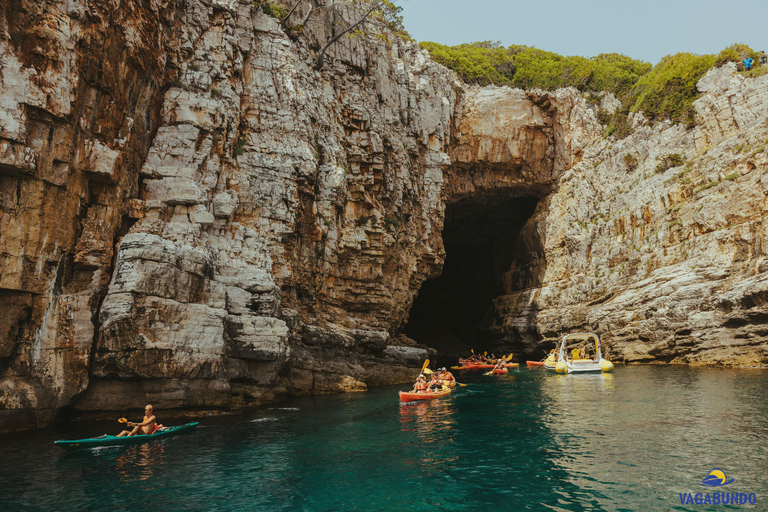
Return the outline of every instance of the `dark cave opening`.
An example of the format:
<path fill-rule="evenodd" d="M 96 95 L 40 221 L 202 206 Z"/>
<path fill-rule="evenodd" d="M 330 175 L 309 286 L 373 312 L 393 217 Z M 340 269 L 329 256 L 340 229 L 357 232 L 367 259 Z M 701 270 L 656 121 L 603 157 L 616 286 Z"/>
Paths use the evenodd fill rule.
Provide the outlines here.
<path fill-rule="evenodd" d="M 491 331 L 495 316 L 493 299 L 512 290 L 505 289 L 504 277 L 516 263 L 526 259 L 524 244 L 520 243 L 521 229 L 533 214 L 539 199 L 535 197 L 512 197 L 500 194 L 478 194 L 447 205 L 443 235 L 446 257 L 443 270 L 440 276 L 423 284 L 412 306 L 404 334 L 420 343 L 436 349 L 444 366 L 458 357 L 469 355 L 471 348 L 477 353 L 487 352 L 499 355 L 509 347 L 500 334 Z"/>

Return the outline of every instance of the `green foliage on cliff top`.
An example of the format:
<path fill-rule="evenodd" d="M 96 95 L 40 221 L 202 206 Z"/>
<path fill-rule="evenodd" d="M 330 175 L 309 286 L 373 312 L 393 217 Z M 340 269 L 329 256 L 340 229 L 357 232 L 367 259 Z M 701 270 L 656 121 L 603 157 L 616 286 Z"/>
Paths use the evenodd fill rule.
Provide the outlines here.
<path fill-rule="evenodd" d="M 755 66 L 759 63 L 760 53 L 753 50 L 747 45 L 740 43 L 734 43 L 721 51 L 717 56 L 714 64 L 717 68 L 728 62 L 734 62 L 739 63 L 750 56 L 755 62 Z"/>
<path fill-rule="evenodd" d="M 675 122 L 694 122 L 692 104 L 698 97 L 697 82 L 709 70 L 730 61 L 739 62 L 749 55 L 759 63 L 759 54 L 743 43 L 731 45 L 717 55 L 700 55 L 681 53 L 664 57 L 656 66 L 618 54 L 603 54 L 590 58 L 574 56 L 566 57 L 553 53 L 525 46 L 502 47 L 500 43 L 486 41 L 450 47 L 432 42 L 424 42 L 420 45 L 429 51 L 434 60 L 453 70 L 467 83 L 482 85 L 507 85 L 524 89 L 533 88 L 552 90 L 562 87 L 574 87 L 585 93 L 612 92 L 624 105 L 622 113 L 642 111 L 651 120 L 669 119 Z M 754 69 L 749 76 L 761 75 Z"/>
<path fill-rule="evenodd" d="M 651 71 L 638 80 L 627 99 L 632 111 L 643 111 L 647 118 L 653 120 L 670 119 L 677 122 L 686 120 L 691 121 L 692 112 L 690 108 L 693 102 L 698 98 L 697 83 L 715 64 L 715 55 L 696 55 L 688 53 L 679 53 L 674 55 L 664 57 Z"/>
<path fill-rule="evenodd" d="M 618 54 L 604 54 L 590 58 L 574 56 L 564 57 L 555 53 L 524 46 L 512 46 L 505 48 L 498 43 L 486 41 L 450 47 L 431 42 L 424 42 L 420 45 L 429 51 L 434 60 L 453 70 L 467 83 L 483 85 L 495 84 L 523 88 L 538 88 L 547 90 L 571 86 L 583 91 L 609 91 L 619 96 L 626 94 L 640 77 L 651 70 L 652 65 Z"/>

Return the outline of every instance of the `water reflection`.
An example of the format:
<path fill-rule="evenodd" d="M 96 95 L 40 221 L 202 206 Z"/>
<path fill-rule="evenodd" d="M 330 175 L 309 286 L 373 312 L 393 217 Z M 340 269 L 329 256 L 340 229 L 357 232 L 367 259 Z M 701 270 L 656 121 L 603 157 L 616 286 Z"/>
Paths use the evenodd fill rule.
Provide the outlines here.
<path fill-rule="evenodd" d="M 122 480 L 132 481 L 133 480 L 146 480 L 155 474 L 163 471 L 165 467 L 164 453 L 165 451 L 163 443 L 150 442 L 130 447 L 123 452 L 115 461 L 115 468 Z"/>
<path fill-rule="evenodd" d="M 736 373 L 684 368 L 633 367 L 631 378 L 625 378 L 626 369 L 617 369 L 616 374 L 573 375 L 552 375 L 542 383 L 542 391 L 548 396 L 550 412 L 542 420 L 556 434 L 549 456 L 558 466 L 568 470 L 570 481 L 582 488 L 599 491 L 601 495 L 615 495 L 618 488 L 637 494 L 648 500 L 669 503 L 678 491 L 699 485 L 701 473 L 715 467 L 742 468 L 747 476 L 755 474 L 755 462 L 765 467 L 765 449 L 762 460 L 745 461 L 745 452 L 734 447 L 750 445 L 749 429 L 740 429 L 739 425 L 758 404 L 743 400 L 744 383 Z M 611 507 L 612 500 L 598 500 L 602 506 Z"/>
<path fill-rule="evenodd" d="M 455 416 L 456 412 L 453 401 L 447 398 L 401 404 L 400 409 L 401 424 L 403 432 L 415 432 L 426 442 L 431 442 L 449 435 L 456 422 Z"/>

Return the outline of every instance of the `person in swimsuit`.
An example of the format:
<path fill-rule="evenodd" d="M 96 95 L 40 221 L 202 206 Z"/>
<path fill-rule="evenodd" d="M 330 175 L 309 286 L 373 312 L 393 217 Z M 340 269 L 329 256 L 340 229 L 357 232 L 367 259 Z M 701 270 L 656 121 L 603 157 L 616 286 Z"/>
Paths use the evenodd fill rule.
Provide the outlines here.
<path fill-rule="evenodd" d="M 434 392 L 438 392 L 442 390 L 443 388 L 442 382 L 439 377 L 437 373 L 433 373 L 432 378 L 429 384 L 429 391 Z"/>
<path fill-rule="evenodd" d="M 128 427 L 134 427 L 133 430 L 124 430 L 116 437 L 142 435 L 148 435 L 154 433 L 155 428 L 157 423 L 156 418 L 153 412 L 153 406 L 148 404 L 145 408 L 145 415 L 141 423 L 126 422 Z"/>

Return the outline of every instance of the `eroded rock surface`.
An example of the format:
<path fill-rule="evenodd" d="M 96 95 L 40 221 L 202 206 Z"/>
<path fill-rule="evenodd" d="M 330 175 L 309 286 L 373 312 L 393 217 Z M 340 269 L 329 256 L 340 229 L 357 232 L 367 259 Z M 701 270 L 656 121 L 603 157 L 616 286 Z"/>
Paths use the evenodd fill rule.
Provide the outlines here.
<path fill-rule="evenodd" d="M 149 402 L 159 409 L 235 409 L 305 393 L 344 392 L 409 381 L 432 350 L 401 335 L 422 283 L 440 275 L 446 256 L 442 235 L 447 206 L 494 197 L 536 199 L 536 213 L 519 231 L 512 267 L 503 270 L 503 293 L 496 298 L 491 332 L 499 341 L 531 351 L 566 330 L 598 330 L 616 360 L 752 365 L 766 362 L 765 171 L 767 78 L 744 79 L 730 66 L 712 72 L 699 84 L 704 94 L 696 106 L 701 124 L 689 132 L 678 126 L 641 126 L 629 139 L 604 139 L 595 115 L 577 90 L 539 91 L 466 87 L 416 45 L 391 37 L 346 37 L 330 48 L 323 71 L 313 70 L 315 52 L 339 22 L 326 15 L 311 16 L 302 33 L 289 38 L 276 20 L 249 1 L 123 2 L 120 7 L 84 1 L 20 1 L 0 7 L 0 302 L 0 431 L 46 425 L 65 406 L 85 414 L 130 410 Z M 655 173 L 658 162 L 671 152 L 683 155 L 688 164 Z M 632 154 L 640 164 L 629 170 L 624 155 Z"/>
<path fill-rule="evenodd" d="M 543 249 L 544 254 L 531 273 L 537 276 L 526 289 L 512 290 L 497 299 L 498 314 L 497 331 L 534 347 L 555 339 L 563 332 L 585 329 L 603 334 L 610 356 L 618 361 L 763 366 L 768 362 L 766 293 L 768 282 L 766 251 L 766 144 L 768 140 L 768 78 L 747 79 L 737 74 L 731 63 L 706 75 L 698 84 L 703 96 L 694 103 L 699 124 L 690 130 L 678 125 L 641 126 L 625 140 L 605 139 L 587 147 L 583 160 L 567 170 L 525 230 Z M 668 155 L 680 155 L 680 165 L 661 165 Z"/>
<path fill-rule="evenodd" d="M 72 405 L 81 412 L 131 408 L 151 400 L 159 408 L 247 406 L 293 394 L 350 391 L 412 379 L 428 351 L 395 334 L 421 281 L 440 271 L 441 186 L 452 117 L 460 85 L 451 72 L 433 63 L 417 45 L 371 37 L 345 39 L 331 49 L 323 72 L 314 71 L 311 47 L 327 39 L 333 20 L 323 15 L 312 18 L 299 39 L 290 40 L 278 23 L 251 2 L 201 2 L 123 5 L 119 9 L 85 2 L 18 2 L 2 7 L 0 50 L 4 56 L 0 112 L 0 177 L 2 181 L 0 292 L 8 313 L 2 324 L 0 429 L 45 425 L 61 407 Z"/>

